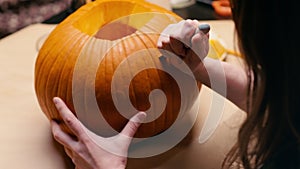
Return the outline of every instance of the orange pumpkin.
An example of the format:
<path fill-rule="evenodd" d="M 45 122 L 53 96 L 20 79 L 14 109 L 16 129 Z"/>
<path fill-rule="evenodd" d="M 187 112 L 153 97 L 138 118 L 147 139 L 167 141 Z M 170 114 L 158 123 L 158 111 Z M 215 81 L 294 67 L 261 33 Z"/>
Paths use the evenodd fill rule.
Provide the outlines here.
<path fill-rule="evenodd" d="M 160 58 L 160 52 L 156 49 L 156 44 L 161 31 L 168 25 L 183 20 L 179 16 L 159 6 L 140 0 L 98 0 L 85 5 L 67 18 L 53 30 L 43 45 L 36 60 L 35 75 L 35 88 L 38 101 L 42 110 L 49 119 L 61 119 L 52 101 L 55 96 L 61 97 L 80 120 L 95 133 L 107 136 L 113 135 L 114 130 L 118 132 L 122 129 L 132 115 L 138 111 L 145 111 L 149 114 L 137 133 L 135 137 L 148 137 L 156 135 L 169 128 L 175 121 L 181 111 L 189 111 L 197 97 L 201 84 L 197 84 L 193 78 L 180 71 L 174 70 Z M 179 84 L 178 79 L 168 72 L 175 72 L 183 83 Z M 62 124 L 65 131 L 72 133 L 67 127 Z M 182 91 L 181 86 L 184 82 L 186 90 Z M 97 120 L 101 117 L 102 121 Z"/>

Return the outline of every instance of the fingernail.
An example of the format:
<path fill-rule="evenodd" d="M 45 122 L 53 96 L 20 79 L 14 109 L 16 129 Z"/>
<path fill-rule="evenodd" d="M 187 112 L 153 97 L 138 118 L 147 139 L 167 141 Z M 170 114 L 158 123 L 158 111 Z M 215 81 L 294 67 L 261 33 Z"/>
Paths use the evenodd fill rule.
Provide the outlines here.
<path fill-rule="evenodd" d="M 58 104 L 59 100 L 57 97 L 54 97 L 53 100 L 54 104 Z"/>
<path fill-rule="evenodd" d="M 210 25 L 208 24 L 201 24 L 198 26 L 199 30 L 200 30 L 205 34 L 207 34 L 210 30 Z"/>
<path fill-rule="evenodd" d="M 137 117 L 137 122 L 142 123 L 146 118 L 147 114 L 144 112 L 139 112 L 136 117 Z"/>

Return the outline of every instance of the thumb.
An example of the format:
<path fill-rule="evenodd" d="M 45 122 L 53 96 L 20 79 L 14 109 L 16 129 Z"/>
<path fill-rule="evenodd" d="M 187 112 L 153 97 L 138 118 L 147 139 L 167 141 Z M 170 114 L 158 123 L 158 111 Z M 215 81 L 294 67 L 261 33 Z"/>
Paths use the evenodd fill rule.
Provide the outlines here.
<path fill-rule="evenodd" d="M 127 136 L 131 138 L 133 137 L 141 124 L 145 119 L 146 117 L 146 113 L 144 112 L 138 112 L 137 114 L 132 117 L 131 118 L 124 128 L 121 132 L 120 134 L 126 135 Z"/>

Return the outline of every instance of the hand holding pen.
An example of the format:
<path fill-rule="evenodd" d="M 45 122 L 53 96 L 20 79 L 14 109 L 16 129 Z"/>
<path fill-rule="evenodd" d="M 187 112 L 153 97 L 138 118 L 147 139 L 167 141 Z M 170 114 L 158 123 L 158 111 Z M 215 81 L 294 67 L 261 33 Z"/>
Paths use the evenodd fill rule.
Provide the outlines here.
<path fill-rule="evenodd" d="M 165 59 L 176 67 L 180 69 L 183 61 L 188 66 L 192 72 L 201 64 L 203 59 L 207 56 L 209 49 L 209 37 L 210 25 L 206 24 L 201 24 L 196 20 L 184 20 L 178 23 L 169 25 L 162 33 L 158 41 L 157 46 L 160 51 Z"/>

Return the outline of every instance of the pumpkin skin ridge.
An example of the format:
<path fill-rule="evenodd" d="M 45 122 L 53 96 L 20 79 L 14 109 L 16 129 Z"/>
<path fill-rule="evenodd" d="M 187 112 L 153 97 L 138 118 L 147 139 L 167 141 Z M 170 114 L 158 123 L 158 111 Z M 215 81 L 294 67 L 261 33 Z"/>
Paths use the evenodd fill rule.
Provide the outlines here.
<path fill-rule="evenodd" d="M 160 34 L 152 33 L 144 33 L 146 34 L 142 34 L 143 35 L 143 37 L 147 38 L 147 42 L 151 42 L 150 45 L 145 43 L 145 42 L 139 33 L 138 35 L 137 33 L 137 37 L 141 40 L 139 41 L 142 42 L 146 48 L 149 46 L 153 48 L 154 47 L 156 47 L 156 43 L 153 43 L 154 39 L 153 37 L 149 37 L 149 34 L 156 36 L 158 37 L 156 38 L 155 39 L 156 42 Z M 161 79 L 158 80 L 161 80 L 157 83 L 161 85 L 158 87 L 153 87 L 152 80 L 151 75 L 149 75 L 149 71 L 147 71 L 146 70 L 148 79 L 150 86 L 150 91 L 152 88 L 152 92 L 154 89 L 158 89 L 162 90 L 164 87 L 162 85 Z M 150 61 L 157 67 L 159 66 L 156 63 L 153 59 L 153 57 L 148 57 L 150 58 L 149 61 Z M 160 77 L 159 75 L 159 71 L 157 70 L 155 71 L 157 76 Z M 151 56 L 150 52 L 147 50 L 146 50 L 149 54 L 146 56 Z M 153 122 L 152 125 L 153 131 L 155 127 Z M 172 103 L 173 102 L 167 102 L 168 105 Z M 163 117 L 161 114 L 157 119 L 161 117 Z M 168 110 L 163 110 L 165 111 L 163 112 L 162 113 L 162 114 L 166 111 Z M 168 106 L 167 105 L 165 109 L 167 109 Z M 150 70 L 152 71 L 152 69 Z M 154 73 L 150 73 L 152 74 Z M 154 72 L 154 69 L 153 70 Z"/>
<path fill-rule="evenodd" d="M 71 94 L 72 94 L 70 98 L 73 102 L 74 97 L 78 99 L 79 98 L 80 98 L 80 102 L 77 101 L 79 100 L 75 100 L 76 104 L 84 105 L 79 108 L 84 112 L 87 112 L 87 105 L 89 105 L 89 96 L 90 93 L 87 86 L 90 86 L 89 82 L 91 81 L 89 74 L 84 75 L 83 73 L 78 74 L 80 75 L 77 74 L 77 76 L 73 74 L 72 84 L 73 86 L 75 85 L 74 89 L 72 88 Z M 79 70 L 84 70 L 81 72 L 90 72 L 91 70 L 88 66 L 96 66 L 94 65 L 89 65 L 90 63 L 93 64 L 93 57 L 90 57 L 89 53 L 86 51 L 94 48 L 92 47 L 97 45 L 96 41 L 94 37 L 89 37 L 89 39 L 84 45 L 83 49 L 82 49 L 77 57 L 77 62 L 79 63 L 81 62 L 83 58 L 84 64 L 79 64 Z M 78 73 L 78 67 L 74 67 L 74 73 Z M 78 88 L 78 84 L 79 85 L 81 90 L 78 92 Z M 74 113 L 77 113 L 78 110 L 74 110 Z M 93 50 L 91 56 L 93 56 L 94 51 Z M 74 107 L 75 109 L 75 107 L 74 103 L 72 103 Z M 83 117 L 82 113 L 80 117 Z M 86 117 L 86 114 L 84 114 L 84 117 Z M 78 93 L 81 95 L 79 96 L 78 97 Z M 81 109 L 84 108 L 84 110 Z"/>
<path fill-rule="evenodd" d="M 140 43 L 138 42 L 142 43 L 145 48 L 146 49 L 150 49 L 156 46 L 157 45 L 153 45 L 153 44 L 149 46 L 151 47 L 147 48 L 149 45 L 146 43 L 144 42 L 147 41 L 147 42 L 152 40 L 152 38 L 150 38 L 147 36 L 149 33 L 138 33 L 138 32 L 134 35 L 140 40 L 136 43 Z M 149 84 L 148 90 L 149 88 L 150 92 L 152 88 L 152 90 L 156 89 L 150 84 L 152 83 L 146 83 Z M 145 70 L 147 73 L 147 77 L 148 81 L 150 81 L 150 77 L 147 70 L 149 69 Z M 145 40 L 142 38 L 141 37 L 141 36 L 149 38 L 147 40 Z M 146 50 L 148 53 L 147 57 L 148 56 L 151 56 L 151 54 L 148 54 L 151 53 L 147 50 Z M 157 34 L 155 33 L 151 33 L 152 35 L 157 36 Z M 155 64 L 154 61 L 153 64 Z M 148 57 L 151 58 L 153 57 Z M 137 73 L 136 76 L 138 75 Z"/>
<path fill-rule="evenodd" d="M 201 88 L 202 87 L 202 83 L 201 82 L 197 82 L 198 90 L 199 92 Z M 153 40 L 153 38 L 147 37 L 149 38 L 149 42 L 150 41 L 152 42 L 155 47 L 156 43 L 157 42 L 153 41 L 150 40 Z M 178 101 L 180 102 L 177 103 L 179 104 L 174 104 L 175 105 L 180 105 L 181 102 L 179 100 L 182 100 L 180 99 L 173 99 L 173 101 Z M 178 96 L 175 96 L 175 92 L 173 92 L 171 93 L 172 97 L 173 98 Z M 174 85 L 170 85 L 170 87 L 173 87 L 172 91 L 175 91 L 174 87 L 175 87 Z M 171 106 L 167 106 L 166 109 L 173 107 Z M 163 116 L 167 118 L 171 116 L 169 115 L 167 116 Z M 175 115 L 177 119 L 178 113 L 175 114 Z M 173 104 L 173 103 L 174 102 L 170 102 L 170 103 L 167 104 Z M 166 110 L 166 112 L 170 112 L 172 111 Z M 150 34 L 145 34 L 145 36 L 147 36 Z M 162 85 L 165 83 L 159 83 Z M 174 119 L 174 117 L 170 118 L 173 119 Z M 159 76 L 160 78 L 163 76 Z M 168 121 L 168 119 L 165 120 Z M 169 87 L 168 85 L 167 87 Z M 197 97 L 196 95 L 195 97 Z M 179 108 L 180 110 L 180 107 Z"/>
<path fill-rule="evenodd" d="M 105 81 L 105 88 L 107 88 L 106 91 L 110 91 L 111 90 L 110 83 L 111 85 L 110 78 L 112 76 L 108 76 L 108 78 L 106 78 L 107 74 L 105 73 L 104 75 L 106 80 Z M 118 54 L 120 51 L 118 50 L 112 50 L 110 49 L 115 48 L 115 45 L 119 43 L 117 43 L 113 45 L 109 50 L 111 53 L 111 55 L 115 55 L 114 54 L 117 53 L 116 55 L 119 56 L 123 56 Z M 104 58 L 99 65 L 100 69 L 97 70 L 97 72 L 99 72 L 101 69 L 101 65 L 104 61 L 105 62 L 104 65 L 105 67 L 109 64 L 107 64 L 108 58 L 107 60 L 105 56 L 108 54 L 104 54 L 106 55 L 102 58 Z M 98 105 L 101 111 L 103 112 L 103 108 L 106 109 L 107 105 L 108 104 L 102 104 L 101 106 L 101 99 L 100 101 L 100 105 L 98 100 Z M 100 93 L 101 96 L 101 92 L 99 92 L 96 91 L 97 99 L 98 97 L 100 98 L 104 98 L 98 96 L 99 94 Z M 98 79 L 98 75 L 99 73 L 97 73 L 96 82 L 97 84 Z M 123 58 L 122 57 L 120 63 L 123 60 L 125 59 Z M 107 68 L 104 68 L 105 71 Z M 115 64 L 119 64 L 119 62 L 117 63 Z M 110 96 L 109 96 L 110 98 L 112 97 Z M 106 85 L 109 84 L 108 86 Z M 119 47 L 118 49 L 120 49 Z M 96 85 L 95 87 L 97 87 Z M 112 100 L 111 98 L 110 100 Z"/>
<path fill-rule="evenodd" d="M 36 61 L 35 65 L 39 65 L 40 66 L 35 68 L 35 72 L 40 72 L 40 70 L 44 65 L 46 61 L 45 62 L 45 58 L 55 52 L 56 51 L 49 50 L 52 48 L 56 46 L 56 41 L 51 40 L 53 39 L 57 39 L 55 38 L 60 36 L 59 34 L 55 34 L 52 36 L 50 36 L 51 34 L 49 36 L 49 37 L 45 42 L 41 49 L 39 53 L 38 58 Z M 44 49 L 43 47 L 46 46 L 47 44 L 47 48 Z M 52 58 L 52 60 L 54 60 L 57 58 Z M 43 56 L 43 58 L 40 57 Z M 39 74 L 36 75 L 39 76 Z M 51 44 L 48 44 L 49 43 Z"/>
<path fill-rule="evenodd" d="M 131 48 L 126 45 L 131 45 L 131 43 L 129 43 L 125 40 L 130 37 L 134 35 L 132 33 L 131 35 L 121 38 L 118 42 L 114 44 L 111 48 L 116 48 L 116 44 L 117 45 L 121 45 L 122 47 L 117 48 L 119 50 L 111 50 L 109 51 L 113 53 L 109 55 L 113 55 L 117 52 L 116 56 L 123 56 L 121 57 L 116 57 L 121 60 L 114 64 L 116 64 L 118 67 L 120 63 L 125 60 L 128 66 L 128 68 L 130 68 L 130 64 L 129 66 L 128 63 L 125 56 L 124 58 L 123 55 L 119 53 L 127 53 L 126 50 L 127 48 Z M 109 91 L 107 90 L 111 91 L 111 80 L 107 80 L 109 81 L 105 84 L 109 84 L 108 87 L 109 88 L 105 90 Z M 103 112 L 103 107 L 104 105 L 99 104 L 99 102 L 98 100 L 98 105 L 102 112 Z M 127 123 L 123 122 L 123 126 L 125 126 L 125 124 Z M 135 90 L 129 90 L 129 92 L 133 91 Z M 124 119 L 126 118 L 122 116 L 122 119 Z M 122 43 L 120 42 L 124 42 L 123 41 L 128 43 Z M 125 51 L 120 51 L 120 49 L 124 50 Z M 98 78 L 99 77 L 96 77 L 96 82 Z M 107 62 L 107 59 L 105 59 L 105 62 Z M 108 63 L 105 63 L 105 67 L 107 64 Z M 97 71 L 99 72 L 99 68 Z M 111 95 L 109 97 L 111 98 Z M 101 104 L 101 99 L 100 102 Z M 106 58 L 105 56 L 104 58 Z M 112 58 L 114 58 L 113 56 Z M 103 62 L 102 60 L 101 62 Z M 115 72 L 114 70 L 113 72 Z M 101 96 L 100 98 L 102 98 Z M 113 117 L 115 117 L 114 115 Z M 101 63 L 100 64 L 101 66 Z M 97 74 L 98 76 L 98 73 Z M 118 114 L 117 115 L 118 117 Z"/>
<path fill-rule="evenodd" d="M 168 99 L 166 94 L 167 104 L 164 111 L 162 113 L 158 118 L 157 116 L 157 120 L 159 118 L 164 118 L 163 121 L 164 124 L 160 124 L 163 126 L 168 126 L 167 128 L 169 128 L 169 126 L 167 122 L 166 124 L 166 119 L 168 116 L 169 115 L 165 115 L 163 116 L 164 113 L 170 112 L 169 108 L 172 107 L 173 107 L 173 101 L 169 101 L 169 97 Z M 159 82 L 158 82 L 160 85 L 160 90 L 165 91 L 162 89 L 165 89 L 164 83 L 161 80 L 161 76 L 159 74 L 161 73 L 156 69 L 152 70 L 155 71 L 157 75 Z M 154 43 L 151 38 L 150 38 L 148 34 L 146 34 L 146 36 L 152 44 L 154 46 L 156 46 L 157 43 Z M 152 57 L 150 57 L 153 64 L 157 67 L 158 67 L 158 66 L 155 61 L 154 61 Z M 158 132 L 158 134 L 164 131 L 166 130 L 161 130 L 163 131 Z M 172 117 L 171 119 L 177 119 L 173 117 Z M 171 120 L 173 124 L 174 121 Z M 150 77 L 149 74 L 148 77 Z M 153 127 L 155 127 L 154 125 Z M 157 42 L 157 39 L 156 40 Z M 168 105 L 170 106 L 167 106 Z"/>
<path fill-rule="evenodd" d="M 170 101 L 166 103 L 170 106 L 166 106 L 164 112 L 162 113 L 167 112 L 171 112 L 171 110 L 168 110 L 172 107 L 174 107 L 173 104 L 173 102 L 175 100 L 171 99 L 174 100 L 172 101 Z M 168 121 L 168 117 L 170 117 L 170 119 L 175 119 L 177 118 L 178 114 L 178 112 L 175 112 L 176 116 L 176 117 L 175 117 L 168 115 L 162 117 L 166 117 L 164 119 L 165 126 L 167 123 L 167 127 L 168 125 L 167 121 L 168 123 L 169 119 Z M 160 82 L 158 83 L 162 85 L 161 87 L 161 89 L 162 89 L 166 88 L 167 87 L 163 85 L 165 83 L 162 83 L 162 79 L 160 78 L 163 77 L 158 74 L 161 73 L 157 70 L 156 70 Z M 151 40 L 154 40 L 148 36 L 150 34 L 146 34 L 146 36 L 152 44 L 154 46 L 156 46 L 157 42 L 157 38 L 155 42 Z M 150 57 L 152 62 L 156 65 L 157 68 L 158 66 L 155 61 L 154 61 L 152 57 Z M 174 93 L 171 93 L 172 97 Z M 171 121 L 172 121 L 173 124 L 175 122 L 171 120 L 170 120 Z M 167 97 L 167 101 L 169 100 Z M 174 89 L 171 90 L 174 91 Z M 172 87 L 174 87 L 173 85 Z M 163 132 L 162 130 L 161 132 Z"/>
<path fill-rule="evenodd" d="M 166 108 L 169 107 L 170 107 L 170 103 L 172 103 L 172 99 L 171 102 L 167 97 L 167 103 L 165 108 L 161 114 L 159 116 L 155 115 L 157 117 L 154 120 L 146 123 L 143 123 L 140 127 L 140 132 L 142 132 L 143 128 L 142 126 L 144 125 L 148 125 L 147 128 L 148 130 L 150 127 L 148 126 L 151 126 L 151 131 L 152 130 L 154 134 L 152 135 L 156 135 L 164 131 L 171 126 L 166 124 L 168 123 L 165 123 L 165 117 L 167 112 Z M 165 94 L 166 93 L 165 89 L 161 86 L 157 86 L 159 87 L 153 87 L 149 89 L 151 89 L 149 93 L 147 98 L 149 99 L 149 96 L 150 92 L 156 89 L 162 90 Z M 150 135 L 145 135 L 141 134 L 139 135 L 134 136 L 140 138 L 148 137 Z M 156 127 L 159 126 L 167 126 L 166 129 L 160 129 Z M 172 122 L 173 123 L 176 119 L 173 119 Z M 149 70 L 144 71 L 147 72 L 149 72 Z M 152 67 L 151 70 L 153 70 Z M 152 115 L 147 115 L 150 116 Z M 141 71 L 140 73 L 142 73 Z M 150 82 L 149 84 L 151 84 Z M 150 136 L 152 136 L 151 134 Z M 138 74 L 137 75 L 138 77 Z"/>
<path fill-rule="evenodd" d="M 41 49 L 42 52 L 38 55 L 36 64 L 35 79 L 35 88 L 38 99 L 42 109 L 45 113 L 47 115 L 48 119 L 55 119 L 61 121 L 63 121 L 62 120 L 57 111 L 52 101 L 52 99 L 54 96 L 58 96 L 64 98 L 66 103 L 68 107 L 72 110 L 72 105 L 68 104 L 70 99 L 68 99 L 69 92 L 65 92 L 64 96 L 58 92 L 55 92 L 58 94 L 54 95 L 53 95 L 53 91 L 49 93 L 50 92 L 45 92 L 43 91 L 49 84 L 49 80 L 50 76 L 48 76 L 47 80 L 43 82 L 40 81 L 44 79 L 39 77 L 42 75 L 40 74 L 44 74 L 43 71 L 45 71 L 43 67 L 44 67 L 44 62 L 48 63 L 49 59 L 53 60 L 54 64 L 60 56 L 61 50 L 63 50 L 67 47 L 63 47 L 66 45 L 60 45 L 66 41 L 59 41 L 55 40 L 57 35 L 57 37 L 61 37 L 61 34 L 66 34 L 64 33 L 58 32 L 56 31 L 60 29 L 55 28 L 51 33 L 43 46 L 46 46 L 49 44 L 54 47 L 55 46 L 60 46 L 60 50 L 58 52 L 51 50 L 48 50 L 48 53 L 43 56 L 43 47 Z M 76 48 L 72 47 L 74 51 L 74 49 L 78 51 L 80 51 L 84 45 L 85 44 L 83 41 L 87 40 L 88 37 L 85 35 L 76 30 L 72 30 L 76 32 L 77 33 L 73 33 L 69 32 L 68 34 L 73 35 L 75 38 L 78 33 L 77 40 L 83 42 L 77 44 Z M 69 133 L 72 133 L 66 126 L 62 125 L 62 128 Z M 38 63 L 40 59 L 43 64 L 39 65 Z M 36 86 L 40 84 L 41 83 L 43 83 L 43 85 L 38 87 Z M 65 51 L 68 56 L 64 56 L 66 57 L 70 57 L 70 55 Z M 69 38 L 69 42 L 73 42 L 71 38 Z M 48 99 L 42 100 L 41 98 L 50 98 Z M 55 56 L 57 57 L 49 57 L 49 55 Z M 42 69 L 37 69 L 40 67 Z M 49 72 L 45 74 L 47 74 L 51 73 Z M 53 68 L 53 65 L 50 70 Z M 39 90 L 42 90 L 40 93 Z M 49 47 L 49 49 L 53 48 Z M 62 82 L 58 82 L 59 84 Z M 73 53 L 71 56 L 74 55 Z M 75 111 L 74 114 L 76 115 Z M 50 35 L 53 34 L 53 36 Z M 77 56 L 72 56 L 75 57 Z M 70 79 L 72 78 L 67 78 Z M 52 88 L 54 87 L 49 87 Z M 53 96 L 52 98 L 51 95 Z"/>
<path fill-rule="evenodd" d="M 51 65 L 56 64 L 58 59 L 59 59 L 59 55 L 53 54 L 57 57 L 46 57 L 49 55 L 54 55 L 52 54 L 57 52 L 54 51 L 49 51 L 49 53 L 45 54 L 45 57 L 41 58 L 42 57 L 38 57 L 39 59 L 37 60 L 42 60 L 42 63 L 39 64 L 41 68 L 46 66 L 44 65 L 46 64 L 48 65 L 50 61 L 50 63 Z M 42 81 L 36 81 L 37 84 L 42 83 L 44 84 L 42 85 L 46 87 L 45 88 L 47 88 L 46 86 L 49 84 L 49 80 L 50 76 L 48 76 L 48 78 L 46 80 Z M 40 75 L 40 74 L 44 74 L 43 72 L 46 70 L 48 70 L 47 74 L 48 73 L 50 73 L 54 67 L 52 65 L 50 69 L 51 70 L 46 69 L 43 70 L 43 68 L 40 72 L 40 70 L 37 71 L 41 73 L 37 75 L 35 76 L 39 77 Z M 47 106 L 44 107 L 48 109 L 49 107 L 47 102 L 43 103 Z M 49 97 L 46 92 L 45 95 L 46 93 L 45 97 L 47 98 Z M 61 45 L 61 46 L 63 49 L 65 45 Z M 49 110 L 45 111 L 48 112 L 52 112 Z M 54 41 L 49 41 L 49 43 L 51 43 Z M 52 45 L 56 46 L 55 43 Z M 40 80 L 43 80 L 41 77 Z M 68 42 L 63 42 L 66 43 Z M 46 41 L 45 43 L 47 43 Z M 39 79 L 38 77 L 37 79 Z"/>
<path fill-rule="evenodd" d="M 43 56 L 43 58 L 47 58 L 48 54 L 52 52 L 51 48 L 58 45 L 57 43 L 62 43 L 60 42 L 62 41 L 58 42 L 55 40 L 61 38 L 62 35 L 60 34 L 66 34 L 66 32 L 72 37 L 74 37 L 78 36 L 77 33 L 82 36 L 83 35 L 79 33 L 81 32 L 76 29 L 75 30 L 69 25 L 65 24 L 68 19 L 65 19 L 61 24 L 57 25 L 57 27 L 50 33 L 49 38 L 47 38 L 44 44 L 41 49 L 37 58 L 38 58 L 35 65 L 41 65 L 40 68 L 42 68 L 44 63 L 43 63 L 39 63 L 41 64 L 37 63 L 41 60 L 44 62 L 45 60 L 46 59 L 40 59 L 41 56 Z M 60 29 L 67 29 L 65 30 L 67 31 L 63 33 L 59 32 Z M 35 72 L 40 72 L 40 69 L 36 68 Z M 69 29 L 73 31 L 74 33 L 71 33 L 68 31 Z M 48 43 L 52 44 L 52 46 L 49 46 Z M 44 46 L 46 46 L 48 47 L 44 49 Z M 70 39 L 71 42 L 72 40 L 72 38 L 68 38 Z M 81 39 L 81 37 L 77 37 L 80 39 Z M 78 32 L 74 32 L 76 31 L 78 31 Z M 84 34 L 83 36 L 85 36 Z M 64 46 L 63 44 L 62 46 Z M 47 50 L 48 49 L 50 50 Z M 44 54 L 45 53 L 47 54 Z"/>
<path fill-rule="evenodd" d="M 72 79 L 73 70 L 72 69 L 72 65 L 76 64 L 76 60 L 72 63 L 68 63 L 73 60 L 71 59 L 73 58 L 78 58 L 71 53 L 75 53 L 74 52 L 73 50 L 77 51 L 78 50 L 76 45 L 71 45 L 75 47 L 70 48 L 68 47 L 62 47 L 61 51 L 63 51 L 66 53 L 57 54 L 56 60 L 52 67 L 48 73 L 49 73 L 46 83 L 47 86 L 44 88 L 48 88 L 48 87 L 51 83 L 55 83 L 55 85 L 49 87 L 52 88 L 51 92 L 46 93 L 46 98 L 48 98 L 49 102 L 46 102 L 47 106 L 48 107 L 54 109 L 49 111 L 49 113 L 53 112 L 53 111 L 57 111 L 54 105 L 51 98 L 55 97 L 55 95 L 53 95 L 53 93 L 57 93 L 56 97 L 57 96 L 60 97 L 67 99 L 69 96 L 68 97 L 68 92 L 60 92 L 60 88 L 63 88 L 61 87 L 68 89 L 65 91 L 69 91 L 67 86 L 71 86 L 69 87 L 72 88 L 72 86 L 68 85 L 69 81 L 68 79 Z M 72 42 L 72 44 L 76 44 L 76 40 L 77 41 L 81 41 L 81 38 L 77 38 L 74 42 L 71 38 L 69 42 Z M 59 75 L 55 78 L 56 82 L 51 82 L 51 77 L 56 75 L 54 74 Z M 55 65 L 57 64 L 61 64 L 64 66 L 60 66 L 60 70 L 58 71 Z M 63 60 L 67 60 L 67 62 L 65 62 L 57 63 L 59 58 Z M 72 106 L 67 102 L 68 107 L 72 110 L 74 110 Z M 68 80 L 68 83 L 62 83 L 65 84 L 65 85 L 61 85 L 62 81 Z M 65 69 L 69 69 L 68 74 L 63 73 Z M 59 114 L 56 112 L 56 114 L 51 114 L 52 117 Z M 59 117 L 56 117 L 59 120 L 63 120 Z M 73 113 L 76 115 L 76 112 Z M 58 74 L 54 73 L 58 72 Z M 70 45 L 65 45 L 68 46 Z"/>
<path fill-rule="evenodd" d="M 130 43 L 128 42 L 126 43 L 120 43 L 120 45 L 124 46 L 122 47 L 126 49 L 129 48 L 131 47 L 123 47 L 127 44 L 130 45 Z M 144 34 L 139 34 L 134 37 L 137 37 L 133 40 L 135 40 L 139 39 L 139 41 L 138 41 L 139 43 L 141 38 L 139 36 Z M 154 46 L 155 42 L 154 44 L 151 38 L 148 39 L 151 39 L 151 44 L 154 45 L 150 48 L 153 48 L 157 46 L 155 44 Z M 150 46 L 148 45 L 144 45 L 148 43 L 144 43 L 143 46 Z M 112 50 L 112 52 L 119 51 L 117 50 Z M 101 105 L 98 106 L 101 107 Z M 159 134 L 161 132 L 160 130 Z M 133 34 L 132 36 L 134 36 Z M 112 53 L 111 55 L 113 55 Z M 108 83 L 110 83 L 109 81 Z M 157 36 L 158 38 L 158 35 Z"/>
<path fill-rule="evenodd" d="M 90 58 L 87 52 L 88 49 L 93 49 L 95 45 L 96 47 L 97 43 L 97 39 L 96 41 L 94 37 L 91 37 L 91 41 L 89 43 L 93 44 L 91 45 L 87 45 L 86 43 L 87 48 L 86 46 L 84 50 L 86 56 L 87 54 L 89 58 L 87 58 L 92 60 L 94 58 Z M 87 103 L 89 99 L 88 100 L 88 95 L 85 93 L 88 93 L 88 88 L 85 86 L 89 86 L 89 85 L 88 81 L 89 82 L 87 79 L 83 79 L 85 80 L 84 86 L 84 90 L 85 90 L 83 98 L 84 104 L 85 105 L 88 105 L 88 103 Z M 87 112 L 88 111 L 86 106 L 85 107 L 85 112 Z M 95 90 L 96 92 L 96 89 Z M 86 114 L 85 115 L 86 117 Z"/>
<path fill-rule="evenodd" d="M 130 101 L 133 105 L 136 105 L 138 104 L 138 97 L 136 95 L 134 88 L 135 87 L 129 84 L 128 93 L 129 93 Z M 130 46 L 134 46 L 135 42 L 131 43 L 130 42 L 125 40 L 126 39 L 125 37 L 123 38 L 125 43 L 121 43 L 122 47 L 124 51 L 124 53 L 128 53 L 128 49 L 130 49 L 135 48 Z M 131 65 L 129 61 L 127 60 L 128 56 L 126 56 L 123 60 L 125 59 L 126 64 L 130 70 L 131 66 Z M 130 73 L 129 77 L 133 77 L 134 79 L 133 73 L 132 75 L 132 71 L 129 70 L 129 75 Z M 136 31 L 134 34 L 130 35 L 131 37 L 135 37 L 136 35 Z M 137 109 L 139 109 L 135 106 L 133 106 Z M 125 124 L 124 125 L 125 127 Z"/>
<path fill-rule="evenodd" d="M 123 37 L 122 40 L 127 43 L 121 43 L 124 54 L 125 53 L 129 53 L 127 52 L 128 50 L 128 49 L 132 48 L 129 46 L 133 45 L 125 40 L 128 38 L 130 38 L 136 36 L 136 33 L 134 33 L 127 37 Z M 133 86 L 129 85 L 129 90 L 128 88 L 129 92 L 128 90 L 130 96 L 132 96 L 132 98 L 130 98 L 131 103 L 134 103 L 132 104 L 137 105 L 138 103 L 136 95 L 132 92 L 134 91 Z M 129 56 L 125 56 L 127 57 L 125 58 L 118 63 L 122 63 L 123 60 L 126 59 L 125 61 L 127 66 L 129 67 L 127 68 L 130 68 L 130 64 L 126 58 Z M 133 75 L 131 71 L 129 71 L 130 77 L 133 77 Z"/>
<path fill-rule="evenodd" d="M 135 92 L 131 92 L 134 94 L 129 96 L 133 96 L 135 98 L 136 102 L 133 104 L 137 106 L 134 107 L 139 111 L 146 111 L 144 110 L 139 110 L 138 103 L 138 101 L 139 103 L 138 98 L 141 98 L 137 95 L 140 93 Z M 140 40 L 136 41 L 138 40 L 134 37 L 139 37 L 139 34 L 138 33 L 134 33 L 136 34 L 132 36 L 135 41 L 131 44 L 134 46 L 136 46 L 133 44 L 137 44 L 142 43 L 143 45 L 141 46 L 145 46 L 143 41 Z M 134 79 L 140 72 L 139 71 L 137 75 L 136 73 L 134 77 L 132 73 L 131 76 L 132 77 L 133 77 L 132 81 L 131 81 L 129 86 L 131 86 L 132 82 Z M 132 85 L 132 91 L 137 91 L 135 90 L 136 86 L 134 85 Z M 139 52 L 135 50 L 131 53 Z M 129 40 L 128 42 L 127 40 L 126 43 L 130 44 Z M 128 57 L 127 55 L 125 59 L 129 58 Z M 130 67 L 132 66 L 132 62 L 131 65 L 128 66 Z M 132 99 L 130 98 L 131 103 L 133 101 L 131 101 Z M 131 63 L 129 62 L 128 62 L 129 64 Z M 144 90 L 146 91 L 145 88 Z M 125 44 L 124 42 L 123 44 Z M 132 48 L 134 49 L 134 47 Z M 135 64 L 134 62 L 133 64 Z M 143 87 L 145 87 L 144 85 Z M 130 48 L 131 50 L 131 47 Z"/>
<path fill-rule="evenodd" d="M 72 112 L 74 112 L 74 115 L 77 117 L 76 111 L 75 111 L 73 103 L 73 95 L 72 91 L 73 93 L 72 87 L 74 86 L 70 85 L 66 85 L 65 87 L 66 91 L 65 89 L 66 92 L 62 92 L 65 90 L 60 90 L 60 88 L 59 87 L 58 91 L 60 94 L 61 95 L 65 94 L 65 98 L 67 99 L 66 102 L 67 106 L 69 107 Z M 73 68 L 71 71 L 68 71 L 69 75 L 66 77 L 69 77 L 67 83 L 67 84 L 71 84 L 73 83 L 73 79 L 74 67 Z M 81 48 L 82 48 L 86 45 L 83 43 L 78 45 L 80 49 Z M 77 52 L 72 52 L 73 50 L 78 51 L 78 47 L 77 49 L 76 47 L 71 49 L 71 53 L 75 53 Z M 78 60 L 78 56 L 73 56 L 76 57 L 74 64 L 75 66 Z M 61 71 L 64 72 L 65 68 L 64 66 Z M 88 38 L 85 40 L 87 41 L 90 39 Z M 69 69 L 67 68 L 66 68 L 67 70 Z M 82 40 L 77 40 L 80 41 Z M 81 39 L 80 37 L 79 39 Z M 61 80 L 63 80 L 62 78 Z M 69 103 L 71 104 L 68 104 Z"/>
<path fill-rule="evenodd" d="M 146 45 L 144 40 L 141 40 L 140 36 L 141 34 L 137 33 L 136 32 L 135 37 L 138 37 L 136 38 L 138 39 L 134 38 L 136 42 L 133 43 L 141 43 L 142 45 L 145 49 L 150 49 L 146 47 L 148 46 Z M 147 90 L 152 89 L 151 86 L 149 86 L 149 83 L 144 84 L 143 87 L 146 88 L 142 91 L 149 91 Z M 136 97 L 134 98 L 139 98 L 141 97 L 135 95 L 139 93 L 134 92 L 134 95 L 132 95 Z M 134 80 L 135 77 L 139 75 L 139 73 L 142 73 L 140 72 L 138 73 L 134 76 L 132 80 Z M 138 110 L 141 111 L 145 111 L 150 108 L 149 107 L 148 105 L 148 108 L 146 110 Z M 133 88 L 136 88 L 136 85 L 135 87 L 133 83 Z M 135 105 L 138 105 L 138 103 L 135 103 Z M 148 86 L 144 86 L 144 85 L 148 85 Z M 139 109 L 138 107 L 135 108 Z M 127 55 L 126 59 L 128 57 Z M 142 34 L 143 35 L 144 37 L 144 34 Z M 149 82 L 149 77 L 148 80 Z M 127 43 L 129 43 L 128 41 Z M 136 50 L 135 52 L 137 52 Z"/>

